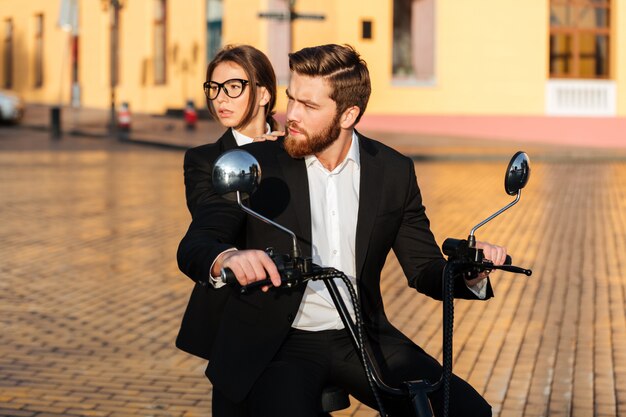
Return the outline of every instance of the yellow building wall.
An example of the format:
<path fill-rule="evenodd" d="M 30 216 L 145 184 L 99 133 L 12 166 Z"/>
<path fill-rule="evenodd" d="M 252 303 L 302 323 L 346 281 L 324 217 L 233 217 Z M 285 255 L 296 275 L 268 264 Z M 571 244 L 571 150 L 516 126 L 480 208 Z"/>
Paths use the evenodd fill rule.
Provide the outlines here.
<path fill-rule="evenodd" d="M 79 3 L 79 61 L 78 78 L 81 89 L 80 98 L 82 106 L 105 108 L 110 105 L 109 30 L 109 13 L 103 9 L 99 3 L 90 5 L 84 0 Z M 122 81 L 125 77 L 125 73 L 119 75 Z M 122 26 L 126 23 L 122 19 Z M 125 64 L 122 59 L 120 64 Z"/>
<path fill-rule="evenodd" d="M 517 0 L 435 0 L 435 76 L 433 81 L 401 85 L 392 78 L 393 0 L 297 0 L 296 11 L 302 13 L 325 14 L 325 20 L 295 20 L 293 27 L 293 49 L 326 43 L 347 43 L 354 45 L 368 63 L 374 90 L 367 111 L 372 114 L 519 115 L 545 115 L 545 90 L 548 77 L 549 0 L 521 2 Z M 167 1 L 167 83 L 157 86 L 154 81 L 153 0 L 125 1 L 120 17 L 120 80 L 116 92 L 116 102 L 128 101 L 133 111 L 161 113 L 170 108 L 182 108 L 188 98 L 203 108 L 205 104 L 202 88 L 206 67 L 206 0 Z M 14 21 L 14 89 L 30 102 L 70 104 L 70 36 L 57 26 L 61 0 L 30 0 L 26 2 L 0 0 L 0 25 L 9 17 Z M 82 106 L 105 108 L 110 106 L 109 63 L 109 15 L 101 1 L 79 0 L 80 13 L 79 76 Z M 259 18 L 258 14 L 271 9 L 271 0 L 223 0 L 223 43 L 249 43 L 267 52 L 270 48 L 269 25 L 267 20 Z M 613 0 L 612 7 L 611 75 L 617 86 L 617 115 L 626 116 L 626 1 L 626 0 Z M 38 12 L 44 14 L 44 85 L 38 89 L 34 87 L 35 16 Z M 373 40 L 361 39 L 361 20 L 373 21 Z M 284 86 L 279 91 L 278 111 L 285 111 Z M 3 44 L 0 44 L 0 68 L 2 68 Z"/>
<path fill-rule="evenodd" d="M 119 46 L 119 81 L 116 91 L 116 103 L 128 102 L 133 111 L 161 113 L 170 108 L 183 108 L 187 99 L 193 99 L 197 107 L 204 104 L 203 85 L 206 66 L 206 40 L 205 3 L 201 1 L 187 1 L 184 8 L 171 1 L 167 1 L 166 46 L 166 84 L 155 84 L 154 69 L 154 1 L 143 1 L 127 1 L 120 13 Z M 99 4 L 89 0 L 81 0 L 81 30 L 80 47 L 81 63 L 80 76 L 82 91 L 82 105 L 89 107 L 110 107 L 110 92 L 109 15 Z"/>
<path fill-rule="evenodd" d="M 20 93 L 26 101 L 55 103 L 68 101 L 69 97 L 70 80 L 69 75 L 70 39 L 68 33 L 59 29 L 57 25 L 59 14 L 59 3 L 55 1 L 43 0 L 29 0 L 27 7 L 23 2 L 12 0 L 0 0 L 0 89 L 4 84 L 4 57 L 5 21 L 10 18 L 13 22 L 13 85 L 12 90 Z M 34 67 L 36 16 L 43 13 L 44 19 L 43 44 L 44 54 L 43 86 L 35 88 L 35 71 Z"/>
<path fill-rule="evenodd" d="M 122 2 L 124 6 L 120 13 L 119 66 L 119 83 L 115 91 L 117 104 L 127 100 L 133 111 L 161 113 L 170 108 L 182 108 L 188 98 L 194 100 L 197 106 L 204 106 L 203 84 L 206 67 L 206 2 L 199 0 L 185 2 L 185 7 L 171 0 L 167 2 L 167 21 L 166 84 L 155 85 L 153 67 L 154 41 L 153 36 L 154 4 L 152 0 Z M 71 87 L 70 48 L 70 35 L 57 26 L 61 0 L 31 0 L 27 3 L 10 0 L 0 0 L 0 23 L 4 32 L 4 21 L 10 17 L 14 24 L 14 90 L 21 94 L 26 101 L 53 104 L 69 104 Z M 111 104 L 109 35 L 110 17 L 102 2 L 91 0 L 79 0 L 79 80 L 81 105 L 87 107 L 107 108 Z M 44 82 L 42 88 L 34 88 L 34 70 L 35 16 L 39 13 L 44 13 Z M 0 50 L 0 66 L 4 55 Z"/>
<path fill-rule="evenodd" d="M 183 8 L 180 3 L 169 0 L 167 6 L 168 23 L 166 38 L 167 64 L 166 85 L 155 85 L 152 62 L 154 57 L 154 40 L 153 31 L 144 29 L 152 26 L 152 5 L 141 5 L 136 1 L 135 17 L 128 19 L 134 22 L 147 15 L 147 22 L 126 33 L 127 38 L 135 35 L 142 38 L 143 52 L 139 59 L 134 60 L 135 68 L 131 71 L 129 82 L 123 84 L 123 90 L 128 91 L 130 96 L 142 95 L 141 107 L 157 111 L 169 108 L 182 108 L 187 99 L 192 99 L 198 107 L 205 102 L 202 84 L 205 80 L 206 62 L 206 14 L 204 1 L 186 1 Z M 130 60 L 137 55 L 137 51 L 130 47 L 125 50 L 125 57 Z"/>
<path fill-rule="evenodd" d="M 370 67 L 374 90 L 368 111 L 373 113 L 426 114 L 544 114 L 544 87 L 547 74 L 547 54 L 548 6 L 547 1 L 520 2 L 513 0 L 485 0 L 469 2 L 461 2 L 453 0 L 437 0 L 435 4 L 435 78 L 433 83 L 422 83 L 410 86 L 396 84 L 393 80 L 391 67 L 393 23 L 393 2 L 362 2 L 349 26 L 358 27 L 361 19 L 375 16 L 373 41 L 356 41 L 355 45 L 362 53 Z M 354 11 L 347 7 L 343 12 L 344 20 L 349 18 Z"/>
<path fill-rule="evenodd" d="M 222 34 L 223 44 L 248 44 L 264 51 L 267 40 L 267 33 L 262 26 L 257 13 L 267 10 L 265 6 L 266 1 L 262 0 L 223 0 L 223 19 Z"/>
<path fill-rule="evenodd" d="M 626 0 L 613 1 L 613 18 L 612 22 L 614 42 L 611 46 L 611 57 L 614 57 L 611 67 L 611 72 L 616 83 L 617 105 L 617 116 L 626 117 L 626 25 Z"/>
<path fill-rule="evenodd" d="M 294 23 L 294 30 L 293 51 L 298 50 L 305 47 L 331 43 L 344 43 L 341 32 L 343 25 L 338 12 L 342 2 L 334 0 L 301 0 L 296 2 L 296 12 L 304 14 L 324 15 L 324 20 L 310 19 L 297 19 Z"/>
<path fill-rule="evenodd" d="M 548 42 L 549 18 L 547 1 L 520 2 L 515 0 L 485 0 L 470 2 L 448 1 L 439 1 L 437 11 L 437 26 L 436 83 L 431 94 L 419 106 L 425 113 L 506 114 L 535 115 L 544 113 L 545 83 L 548 71 Z"/>
<path fill-rule="evenodd" d="M 326 17 L 325 21 L 309 20 L 297 20 L 294 24 L 294 49 L 326 43 L 352 44 L 368 63 L 372 80 L 373 91 L 367 112 L 381 114 L 494 114 L 539 115 L 544 113 L 545 94 L 548 66 L 548 0 L 521 2 L 514 0 L 481 0 L 470 2 L 460 2 L 456 0 L 435 0 L 435 80 L 431 83 L 417 83 L 408 86 L 394 83 L 391 66 L 393 25 L 393 1 L 369 0 L 354 1 L 310 0 L 297 0 L 296 11 L 302 13 L 324 13 Z M 225 14 L 226 37 L 231 41 L 253 41 L 249 35 L 264 24 L 255 18 L 256 13 L 251 13 L 241 24 L 229 23 L 229 15 Z M 361 20 L 373 20 L 373 40 L 361 39 Z M 284 109 L 285 101 L 279 96 L 278 110 Z M 261 42 L 254 42 L 255 46 L 262 46 Z M 238 4 L 244 0 L 232 0 Z M 261 8 L 267 2 L 260 1 Z"/>

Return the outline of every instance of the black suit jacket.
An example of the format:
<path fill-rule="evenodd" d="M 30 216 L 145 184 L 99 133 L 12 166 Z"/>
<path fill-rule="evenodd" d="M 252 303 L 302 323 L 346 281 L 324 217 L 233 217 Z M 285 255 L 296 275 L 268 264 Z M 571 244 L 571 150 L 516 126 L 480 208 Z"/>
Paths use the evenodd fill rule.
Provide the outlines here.
<path fill-rule="evenodd" d="M 228 297 L 228 291 L 217 291 L 210 287 L 205 280 L 196 280 L 181 325 L 176 341 L 177 347 L 191 354 L 208 359 L 215 333 L 209 329 L 216 328 L 220 320 L 218 312 L 222 309 Z M 187 206 L 193 218 L 197 207 L 203 205 L 210 205 L 212 201 L 222 202 L 222 198 L 215 193 L 212 183 L 212 172 L 215 160 L 224 152 L 239 147 L 230 128 L 216 141 L 217 142 L 188 149 L 185 154 L 184 161 L 184 176 L 186 200 Z"/>
<path fill-rule="evenodd" d="M 238 146 L 231 129 L 228 129 L 216 142 L 188 149 L 185 154 L 184 161 L 184 175 L 186 202 L 192 217 L 196 207 L 200 204 L 209 202 L 211 198 L 215 196 L 212 183 L 212 175 L 213 165 L 218 156 L 228 150 L 236 148 Z"/>
<path fill-rule="evenodd" d="M 413 162 L 385 145 L 359 135 L 361 175 L 356 241 L 357 288 L 369 339 L 374 343 L 381 335 L 407 339 L 390 324 L 385 314 L 380 289 L 380 274 L 389 251 L 393 248 L 410 285 L 425 294 L 441 299 L 441 276 L 445 262 L 430 230 L 415 175 Z M 242 400 L 275 354 L 286 336 L 297 313 L 304 290 L 304 285 L 297 288 L 272 290 L 268 293 L 256 292 L 243 295 L 229 288 L 214 290 L 227 292 L 228 298 L 220 311 L 217 305 L 214 312 L 221 317 L 208 328 L 211 340 L 207 376 L 221 392 L 235 402 Z M 259 160 L 262 172 L 261 185 L 249 200 L 252 209 L 292 230 L 297 236 L 304 256 L 311 256 L 311 230 L 310 197 L 304 160 L 290 158 L 282 147 L 282 141 L 251 144 L 244 147 Z M 244 213 L 233 204 L 225 201 L 199 207 L 188 232 L 179 245 L 178 259 L 180 270 L 196 281 L 206 280 L 210 266 L 215 257 L 235 241 L 245 218 Z M 261 249 L 271 246 L 280 252 L 289 252 L 291 245 L 291 238 L 280 230 L 250 217 L 245 223 L 246 247 Z M 456 297 L 476 299 L 461 278 L 454 289 Z M 488 296 L 493 296 L 489 285 Z"/>

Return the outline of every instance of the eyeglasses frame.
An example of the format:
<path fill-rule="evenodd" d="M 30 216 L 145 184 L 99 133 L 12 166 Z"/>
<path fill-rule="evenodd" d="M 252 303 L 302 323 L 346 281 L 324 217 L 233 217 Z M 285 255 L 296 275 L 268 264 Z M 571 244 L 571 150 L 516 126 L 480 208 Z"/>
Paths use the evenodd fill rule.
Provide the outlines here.
<path fill-rule="evenodd" d="M 246 80 L 237 78 L 233 78 L 222 82 L 224 83 L 220 83 L 213 81 L 205 81 L 203 84 L 203 88 L 206 96 L 208 100 L 212 101 L 216 99 L 223 90 L 227 97 L 232 98 L 237 98 L 241 96 L 244 92 L 249 83 L 249 80 Z M 226 84 L 233 81 L 238 81 L 242 83 L 242 87 L 240 94 L 234 97 L 229 94 L 226 88 Z M 211 83 L 217 85 L 218 91 L 214 98 L 210 98 L 208 93 Z"/>

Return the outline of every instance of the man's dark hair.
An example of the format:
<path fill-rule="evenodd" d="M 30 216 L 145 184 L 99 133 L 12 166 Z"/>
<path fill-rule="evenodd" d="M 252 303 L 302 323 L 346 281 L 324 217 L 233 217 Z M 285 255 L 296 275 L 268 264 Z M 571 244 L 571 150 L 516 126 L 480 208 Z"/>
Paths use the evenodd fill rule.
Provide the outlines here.
<path fill-rule="evenodd" d="M 364 113 L 371 93 L 371 86 L 369 74 L 366 63 L 351 45 L 343 45 L 330 44 L 305 48 L 289 54 L 289 66 L 291 71 L 301 75 L 313 77 L 322 77 L 327 80 L 332 90 L 329 97 L 336 102 L 338 115 L 342 113 L 351 106 L 358 106 L 360 112 L 355 122 L 356 125 Z"/>

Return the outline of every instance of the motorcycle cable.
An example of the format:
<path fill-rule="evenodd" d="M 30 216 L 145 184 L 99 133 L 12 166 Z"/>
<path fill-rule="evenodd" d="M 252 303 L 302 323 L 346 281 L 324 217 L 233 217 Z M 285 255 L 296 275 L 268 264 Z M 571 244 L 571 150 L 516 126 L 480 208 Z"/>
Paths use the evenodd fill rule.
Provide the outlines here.
<path fill-rule="evenodd" d="M 369 386 L 375 398 L 380 416 L 387 417 L 380 395 L 379 390 L 374 380 L 373 371 L 373 366 L 370 362 L 365 349 L 363 321 L 360 305 L 356 292 L 352 283 L 344 273 L 334 268 L 323 268 L 329 273 L 325 274 L 317 275 L 312 279 L 316 280 L 320 279 L 325 282 L 336 307 L 343 310 L 344 315 L 340 313 L 340 317 L 344 323 L 347 331 L 355 329 L 353 338 L 356 342 L 356 347 L 365 371 Z M 332 281 L 335 277 L 341 279 L 347 288 L 354 309 L 355 319 L 355 323 L 345 321 L 350 320 L 350 316 L 336 286 Z"/>
<path fill-rule="evenodd" d="M 447 262 L 442 275 L 443 320 L 442 375 L 439 381 L 433 387 L 434 390 L 441 388 L 443 389 L 443 395 L 442 416 L 445 417 L 449 416 L 450 398 L 450 387 L 453 363 L 453 337 L 454 315 L 454 281 L 456 261 Z"/>

